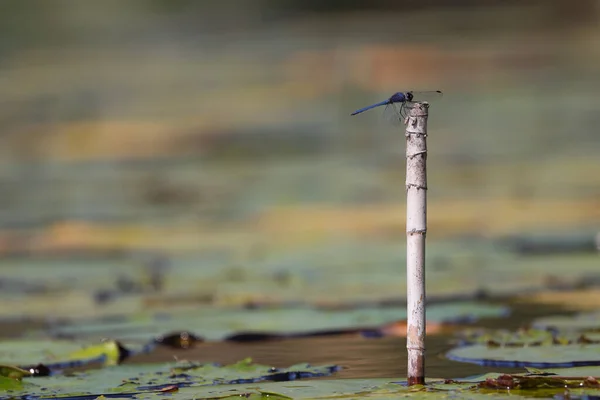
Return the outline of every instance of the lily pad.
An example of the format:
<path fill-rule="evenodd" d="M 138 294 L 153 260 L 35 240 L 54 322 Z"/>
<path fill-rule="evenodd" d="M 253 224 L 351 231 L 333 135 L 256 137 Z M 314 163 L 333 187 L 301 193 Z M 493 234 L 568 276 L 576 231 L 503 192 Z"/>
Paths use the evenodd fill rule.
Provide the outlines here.
<path fill-rule="evenodd" d="M 585 366 L 600 365 L 600 345 L 596 344 L 585 345 L 573 344 L 571 345 L 510 346 L 499 346 L 473 345 L 456 348 L 447 353 L 447 357 L 452 360 L 457 361 L 477 364 L 485 366 L 506 367 L 527 367 L 544 368 Z"/>
<path fill-rule="evenodd" d="M 458 334 L 461 344 L 484 344 L 488 346 L 529 346 L 550 345 L 554 344 L 558 345 L 573 344 L 577 343 L 584 344 L 600 343 L 600 334 L 592 332 L 581 333 L 577 332 L 568 332 L 564 333 L 556 330 L 528 329 L 522 329 L 515 332 L 506 330 L 494 330 L 476 329 L 463 331 Z"/>
<path fill-rule="evenodd" d="M 123 350 L 119 343 L 112 341 L 105 341 L 97 345 L 85 346 L 77 342 L 62 340 L 5 340 L 0 342 L 0 361 L 3 365 L 1 370 L 5 376 L 17 373 L 14 366 L 21 366 L 24 370 L 29 371 L 33 365 L 42 364 L 49 368 L 66 368 L 94 362 L 99 362 L 105 365 L 114 365 L 120 362 L 124 357 Z"/>
<path fill-rule="evenodd" d="M 0 376 L 3 377 L 19 380 L 27 376 L 31 376 L 32 374 L 31 372 L 20 368 L 8 365 L 0 365 Z"/>
<path fill-rule="evenodd" d="M 175 312 L 164 315 L 147 314 L 118 320 L 78 320 L 71 323 L 58 326 L 50 330 L 52 337 L 65 337 L 90 340 L 97 340 L 107 338 L 124 341 L 147 342 L 170 331 L 188 331 L 208 340 L 222 340 L 238 332 L 266 332 L 285 336 L 316 333 L 320 331 L 376 329 L 392 322 L 406 318 L 406 307 L 389 307 L 327 310 L 310 308 L 272 309 L 247 310 L 231 308 L 207 308 L 184 312 Z M 449 304 L 432 305 L 427 308 L 428 321 L 446 323 L 461 321 L 470 321 L 485 317 L 505 317 L 509 310 L 504 306 L 467 302 L 458 302 Z"/>
<path fill-rule="evenodd" d="M 20 379 L 15 379 L 3 376 L 0 376 L 0 393 L 4 391 L 15 391 L 22 390 L 26 388 L 28 389 L 32 389 L 36 386 L 31 384 L 22 382 Z"/>
<path fill-rule="evenodd" d="M 537 374 L 525 373 L 512 375 L 493 373 L 462 380 L 427 379 L 427 386 L 407 386 L 405 381 L 391 378 L 370 379 L 310 380 L 299 382 L 292 379 L 283 379 L 275 382 L 270 378 L 273 374 L 262 367 L 250 365 L 246 361 L 226 367 L 192 365 L 166 366 L 141 365 L 136 372 L 133 366 L 110 367 L 100 371 L 76 374 L 72 377 L 42 378 L 36 380 L 45 390 L 13 390 L 10 395 L 31 399 L 59 397 L 64 400 L 93 399 L 97 397 L 114 398 L 160 399 L 167 395 L 174 400 L 196 398 L 222 399 L 227 398 L 321 399 L 342 398 L 359 398 L 390 399 L 410 397 L 437 399 L 459 398 L 469 399 L 516 399 L 538 397 L 552 397 L 563 394 L 567 391 L 574 395 L 582 395 L 596 392 L 597 378 L 583 376 L 567 378 L 541 371 Z M 235 380 L 235 375 L 244 374 L 246 378 Z M 319 371 L 318 367 L 313 367 L 310 372 Z M 289 368 L 298 370 L 299 366 Z"/>
<path fill-rule="evenodd" d="M 392 379 L 345 379 L 343 380 L 323 380 L 303 382 L 280 382 L 255 385 L 244 385 L 190 388 L 184 388 L 173 395 L 177 399 L 185 399 L 194 396 L 202 398 L 222 398 L 226 396 L 247 397 L 251 399 L 269 398 L 282 399 L 322 399 L 345 398 L 394 399 L 408 397 L 440 399 L 458 397 L 468 399 L 474 399 L 483 398 L 483 394 L 468 391 L 477 386 L 470 383 L 452 384 L 445 389 L 443 381 L 432 380 L 429 387 L 420 386 L 408 387 L 404 382 Z M 506 395 L 499 394 L 488 398 L 505 398 Z M 439 383 L 433 387 L 434 382 Z"/>
<path fill-rule="evenodd" d="M 600 331 L 600 312 L 592 312 L 590 313 L 582 313 L 572 316 L 554 316 L 539 318 L 533 321 L 532 325 L 539 329 L 551 329 L 565 331 L 567 332 L 572 331 L 579 332 Z"/>
<path fill-rule="evenodd" d="M 139 398 L 154 393 L 176 392 L 184 388 L 191 388 L 195 391 L 204 386 L 253 384 L 270 381 L 281 382 L 308 378 L 328 376 L 337 370 L 337 366 L 314 367 L 306 364 L 300 364 L 284 369 L 279 369 L 253 363 L 249 360 L 244 360 L 238 363 L 223 367 L 211 364 L 198 364 L 187 362 L 158 365 L 137 365 L 115 366 L 66 375 L 36 378 L 35 382 L 39 389 L 32 391 L 20 391 L 13 389 L 10 396 L 25 396 L 30 399 L 54 397 L 58 396 L 67 398 L 75 396 L 94 397 L 100 396 L 111 397 L 128 397 L 135 396 Z"/>
<path fill-rule="evenodd" d="M 557 376 L 568 377 L 595 377 L 600 378 L 600 366 L 584 366 L 582 367 L 554 368 L 548 368 L 533 370 L 531 368 L 527 368 L 529 374 L 536 375 L 545 374 L 549 374 Z"/>
<path fill-rule="evenodd" d="M 4 284 L 12 291 L 0 295 L 0 314 L 7 318 L 19 318 L 25 315 L 38 318 L 107 316 L 125 312 L 130 313 L 142 312 L 150 304 L 170 307 L 175 303 L 197 306 L 198 302 L 223 307 L 253 304 L 281 305 L 290 304 L 340 304 L 376 302 L 405 298 L 406 277 L 398 272 L 398 265 L 405 264 L 405 256 L 396 239 L 349 240 L 329 239 L 281 248 L 266 248 L 264 256 L 236 259 L 230 249 L 225 251 L 218 246 L 199 255 L 173 255 L 160 291 L 151 290 L 147 284 L 148 274 L 141 260 L 131 259 L 78 260 L 74 259 L 52 260 L 3 260 L 0 266 L 6 272 Z M 597 272 L 597 257 L 587 256 L 569 258 L 570 274 L 564 274 L 564 261 L 551 258 L 522 259 L 494 248 L 491 242 L 481 240 L 473 247 L 473 240 L 439 241 L 428 256 L 428 296 L 439 298 L 474 295 L 483 292 L 491 295 L 519 293 L 546 287 L 551 276 L 560 276 L 566 285 L 578 284 L 584 277 Z"/>
<path fill-rule="evenodd" d="M 4 340 L 0 342 L 0 362 L 7 365 L 22 365 L 54 362 L 66 356 L 67 354 L 78 351 L 82 348 L 81 344 L 75 342 L 63 340 Z"/>

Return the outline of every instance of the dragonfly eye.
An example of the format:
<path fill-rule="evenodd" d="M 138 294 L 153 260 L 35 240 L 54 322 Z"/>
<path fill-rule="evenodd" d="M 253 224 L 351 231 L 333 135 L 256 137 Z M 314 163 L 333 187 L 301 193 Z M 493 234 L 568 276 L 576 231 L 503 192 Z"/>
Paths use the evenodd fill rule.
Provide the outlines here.
<path fill-rule="evenodd" d="M 410 102 L 413 100 L 413 94 L 411 92 L 407 92 L 405 95 L 407 100 Z"/>

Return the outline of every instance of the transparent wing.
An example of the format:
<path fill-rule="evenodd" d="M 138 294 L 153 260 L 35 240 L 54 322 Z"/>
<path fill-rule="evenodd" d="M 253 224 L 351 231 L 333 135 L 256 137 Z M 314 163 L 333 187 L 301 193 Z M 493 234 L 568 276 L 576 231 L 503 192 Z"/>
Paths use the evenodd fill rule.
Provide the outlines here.
<path fill-rule="evenodd" d="M 416 102 L 425 101 L 429 102 L 438 100 L 443 97 L 443 93 L 440 91 L 411 91 L 409 92 L 413 94 L 413 98 L 412 103 Z"/>
<path fill-rule="evenodd" d="M 388 123 L 394 126 L 398 126 L 402 125 L 404 120 L 405 106 L 406 103 L 391 103 L 393 104 L 388 104 L 385 108 L 383 112 L 383 119 Z"/>

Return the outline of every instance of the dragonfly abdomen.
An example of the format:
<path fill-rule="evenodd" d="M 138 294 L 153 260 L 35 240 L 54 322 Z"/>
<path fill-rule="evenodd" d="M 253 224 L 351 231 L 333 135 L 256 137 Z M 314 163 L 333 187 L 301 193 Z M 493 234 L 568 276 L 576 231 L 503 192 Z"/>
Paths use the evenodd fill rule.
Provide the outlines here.
<path fill-rule="evenodd" d="M 355 115 L 371 109 L 374 108 L 392 103 L 391 98 L 384 101 L 374 104 L 365 107 L 357 110 L 352 113 L 351 114 L 351 115 Z"/>

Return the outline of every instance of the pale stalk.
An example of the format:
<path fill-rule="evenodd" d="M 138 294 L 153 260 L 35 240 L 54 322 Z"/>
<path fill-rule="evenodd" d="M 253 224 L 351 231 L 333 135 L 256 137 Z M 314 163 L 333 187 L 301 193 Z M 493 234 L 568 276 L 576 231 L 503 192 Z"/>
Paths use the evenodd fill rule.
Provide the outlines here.
<path fill-rule="evenodd" d="M 407 162 L 406 181 L 407 203 L 407 321 L 408 385 L 425 384 L 425 352 L 426 318 L 425 306 L 426 302 L 425 283 L 425 254 L 427 225 L 426 220 L 427 202 L 427 179 L 426 170 L 427 148 L 426 144 L 428 111 L 429 105 L 425 103 L 417 103 L 411 111 L 406 120 L 406 154 Z"/>

